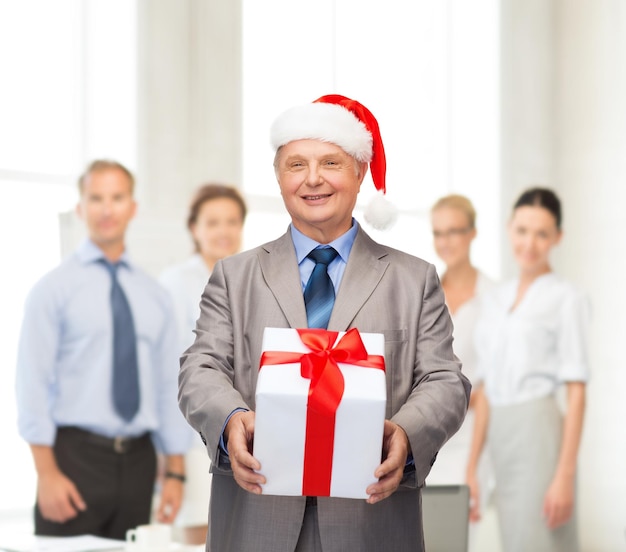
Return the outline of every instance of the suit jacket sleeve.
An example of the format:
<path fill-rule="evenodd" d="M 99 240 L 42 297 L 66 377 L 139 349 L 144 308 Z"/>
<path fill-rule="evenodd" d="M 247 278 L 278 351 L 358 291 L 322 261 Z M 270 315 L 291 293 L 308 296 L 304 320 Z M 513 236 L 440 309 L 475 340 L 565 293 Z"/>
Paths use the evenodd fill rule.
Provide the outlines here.
<path fill-rule="evenodd" d="M 417 336 L 415 360 L 413 368 L 413 387 L 407 399 L 391 419 L 405 430 L 409 439 L 415 464 L 415 480 L 406 482 L 411 486 L 416 485 L 421 486 L 429 472 L 438 451 L 443 445 L 460 427 L 466 414 L 471 386 L 468 380 L 460 371 L 461 365 L 453 353 L 452 342 L 452 322 L 446 306 L 442 288 L 433 265 L 429 265 L 426 276 L 421 307 L 417 324 Z"/>
<path fill-rule="evenodd" d="M 228 288 L 222 263 L 218 261 L 202 296 L 200 306 L 201 313 L 196 326 L 196 338 L 193 344 L 181 357 L 181 370 L 179 374 L 179 405 L 186 419 L 193 428 L 200 433 L 206 445 L 210 457 L 215 467 L 223 463 L 220 453 L 219 443 L 225 421 L 233 410 L 237 408 L 251 409 L 234 386 L 234 365 L 233 324 L 228 295 Z"/>

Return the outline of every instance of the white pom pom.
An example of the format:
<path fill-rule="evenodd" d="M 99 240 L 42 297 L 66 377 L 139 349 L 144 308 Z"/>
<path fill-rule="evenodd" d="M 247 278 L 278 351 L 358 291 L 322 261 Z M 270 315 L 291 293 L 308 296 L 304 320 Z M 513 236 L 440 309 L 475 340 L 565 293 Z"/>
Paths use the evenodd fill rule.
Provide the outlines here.
<path fill-rule="evenodd" d="M 365 221 L 377 230 L 386 230 L 392 227 L 396 222 L 398 215 L 398 211 L 395 205 L 388 201 L 382 192 L 377 192 L 365 209 L 364 214 Z"/>

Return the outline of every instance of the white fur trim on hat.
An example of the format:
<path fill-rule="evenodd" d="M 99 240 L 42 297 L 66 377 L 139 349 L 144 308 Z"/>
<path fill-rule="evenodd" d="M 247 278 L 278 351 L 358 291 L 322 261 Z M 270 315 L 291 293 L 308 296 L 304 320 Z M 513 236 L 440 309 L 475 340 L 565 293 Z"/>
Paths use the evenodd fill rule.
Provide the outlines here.
<path fill-rule="evenodd" d="M 359 162 L 371 162 L 373 153 L 372 146 L 373 141 L 371 134 L 360 120 L 348 110 L 338 105 L 318 102 L 291 108 L 278 116 L 272 125 L 270 131 L 271 144 L 275 151 L 280 147 L 292 141 L 304 139 L 314 139 L 335 144 L 340 147 Z"/>

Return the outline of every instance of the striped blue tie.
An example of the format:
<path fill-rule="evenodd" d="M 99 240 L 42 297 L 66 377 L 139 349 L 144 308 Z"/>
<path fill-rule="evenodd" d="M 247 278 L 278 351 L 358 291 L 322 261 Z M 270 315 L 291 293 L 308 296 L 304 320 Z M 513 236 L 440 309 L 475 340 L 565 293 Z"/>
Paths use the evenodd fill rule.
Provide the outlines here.
<path fill-rule="evenodd" d="M 304 297 L 307 314 L 308 328 L 320 328 L 327 329 L 329 321 L 334 304 L 335 296 L 334 286 L 327 272 L 328 265 L 335 259 L 338 254 L 336 250 L 332 248 L 315 249 L 308 254 L 308 258 L 314 260 L 316 264 L 304 291 Z"/>
<path fill-rule="evenodd" d="M 136 335 L 132 313 L 126 296 L 118 281 L 117 274 L 119 264 L 112 264 L 104 260 L 102 262 L 109 271 L 111 278 L 111 286 L 110 299 L 112 312 L 113 328 L 113 379 L 112 383 L 113 401 L 115 409 L 124 420 L 129 421 L 133 419 L 139 408 L 140 397 L 136 343 Z"/>

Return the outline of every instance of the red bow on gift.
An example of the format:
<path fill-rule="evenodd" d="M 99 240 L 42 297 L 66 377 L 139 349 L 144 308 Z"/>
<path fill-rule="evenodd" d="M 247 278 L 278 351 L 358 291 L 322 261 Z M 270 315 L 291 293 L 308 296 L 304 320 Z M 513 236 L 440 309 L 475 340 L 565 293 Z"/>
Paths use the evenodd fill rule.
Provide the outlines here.
<path fill-rule="evenodd" d="M 337 363 L 343 363 L 370 368 L 385 370 L 384 357 L 377 355 L 368 355 L 357 328 L 348 331 L 333 348 L 339 333 L 322 329 L 297 329 L 300 339 L 312 352 L 305 353 L 274 351 L 263 352 L 260 365 L 301 363 L 301 376 L 311 380 L 308 394 L 305 445 L 303 483 L 302 494 L 309 496 L 330 496 L 336 412 L 344 392 L 344 379 Z"/>

